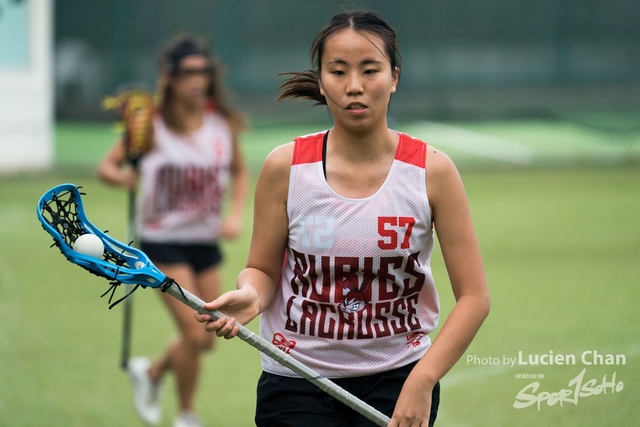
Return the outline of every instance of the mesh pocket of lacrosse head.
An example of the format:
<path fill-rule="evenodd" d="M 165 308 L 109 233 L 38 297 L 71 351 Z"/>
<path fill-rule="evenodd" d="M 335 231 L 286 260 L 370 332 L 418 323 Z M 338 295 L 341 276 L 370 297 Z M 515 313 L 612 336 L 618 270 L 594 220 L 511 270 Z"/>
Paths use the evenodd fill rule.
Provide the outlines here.
<path fill-rule="evenodd" d="M 156 288 L 161 286 L 166 279 L 165 275 L 156 268 L 145 254 L 137 249 L 116 240 L 90 223 L 85 216 L 80 192 L 74 184 L 61 184 L 44 193 L 39 202 L 37 210 L 38 217 L 43 227 L 54 238 L 54 244 L 70 262 L 77 264 L 94 274 L 119 283 L 134 284 Z M 90 232 L 100 238 L 104 246 L 104 251 L 101 259 L 94 258 L 77 252 L 73 250 L 73 244 L 79 236 Z"/>

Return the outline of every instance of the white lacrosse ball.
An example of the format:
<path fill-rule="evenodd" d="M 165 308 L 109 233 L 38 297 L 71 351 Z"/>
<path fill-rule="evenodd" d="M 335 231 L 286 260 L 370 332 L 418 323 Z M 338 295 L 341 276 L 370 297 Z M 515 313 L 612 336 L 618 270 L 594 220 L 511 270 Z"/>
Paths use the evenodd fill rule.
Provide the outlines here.
<path fill-rule="evenodd" d="M 93 234 L 88 233 L 82 235 L 77 238 L 73 245 L 73 249 L 77 252 L 91 257 L 98 258 L 102 258 L 104 250 L 104 246 L 100 238 Z"/>

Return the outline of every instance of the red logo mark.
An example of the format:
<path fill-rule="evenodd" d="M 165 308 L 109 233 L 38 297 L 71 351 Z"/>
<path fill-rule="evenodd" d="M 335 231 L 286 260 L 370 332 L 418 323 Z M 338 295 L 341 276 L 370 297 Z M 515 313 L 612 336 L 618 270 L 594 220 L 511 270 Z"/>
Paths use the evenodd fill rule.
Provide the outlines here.
<path fill-rule="evenodd" d="M 414 332 L 406 336 L 407 344 L 407 345 L 411 345 L 412 347 L 416 347 L 420 345 L 421 344 L 420 340 L 424 335 L 424 333 Z"/>
<path fill-rule="evenodd" d="M 296 341 L 288 340 L 280 333 L 275 333 L 273 339 L 272 338 L 272 343 L 281 350 L 288 354 L 290 353 L 291 349 L 293 349 L 296 345 Z"/>

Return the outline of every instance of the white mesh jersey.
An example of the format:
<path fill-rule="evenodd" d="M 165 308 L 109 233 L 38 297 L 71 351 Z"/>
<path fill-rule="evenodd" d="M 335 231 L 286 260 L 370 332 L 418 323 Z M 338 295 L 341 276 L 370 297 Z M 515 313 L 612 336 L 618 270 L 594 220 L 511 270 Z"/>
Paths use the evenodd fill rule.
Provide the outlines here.
<path fill-rule="evenodd" d="M 207 110 L 204 115 L 202 126 L 194 132 L 187 134 L 177 134 L 170 130 L 158 114 L 154 119 L 154 149 L 143 157 L 140 166 L 141 186 L 138 198 L 137 231 L 141 239 L 152 242 L 201 243 L 213 242 L 218 238 L 221 210 L 224 192 L 228 184 L 233 142 L 232 132 L 225 118 L 219 112 Z"/>
<path fill-rule="evenodd" d="M 367 375 L 397 368 L 420 359 L 431 345 L 429 335 L 438 325 L 440 309 L 429 260 L 434 246 L 431 216 L 426 191 L 425 170 L 427 144 L 400 132 L 395 158 L 385 181 L 374 195 L 361 199 L 351 199 L 340 196 L 330 188 L 323 176 L 322 157 L 323 133 L 295 138 L 288 193 L 289 237 L 280 285 L 272 304 L 261 316 L 261 336 L 323 376 L 333 378 Z M 293 372 L 262 354 L 263 370 L 285 376 L 298 376 Z"/>

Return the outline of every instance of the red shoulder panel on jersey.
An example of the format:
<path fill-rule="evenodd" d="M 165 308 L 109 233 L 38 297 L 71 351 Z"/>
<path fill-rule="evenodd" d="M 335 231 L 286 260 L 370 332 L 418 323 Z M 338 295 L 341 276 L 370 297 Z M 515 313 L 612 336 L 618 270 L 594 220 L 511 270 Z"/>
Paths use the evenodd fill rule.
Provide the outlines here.
<path fill-rule="evenodd" d="M 323 131 L 322 133 L 299 137 L 294 138 L 294 149 L 292 161 L 292 165 L 311 163 L 322 161 L 322 155 L 323 139 L 325 134 Z"/>
<path fill-rule="evenodd" d="M 423 168 L 425 169 L 427 144 L 420 140 L 403 133 L 400 133 L 399 144 L 395 159 L 407 163 Z"/>

